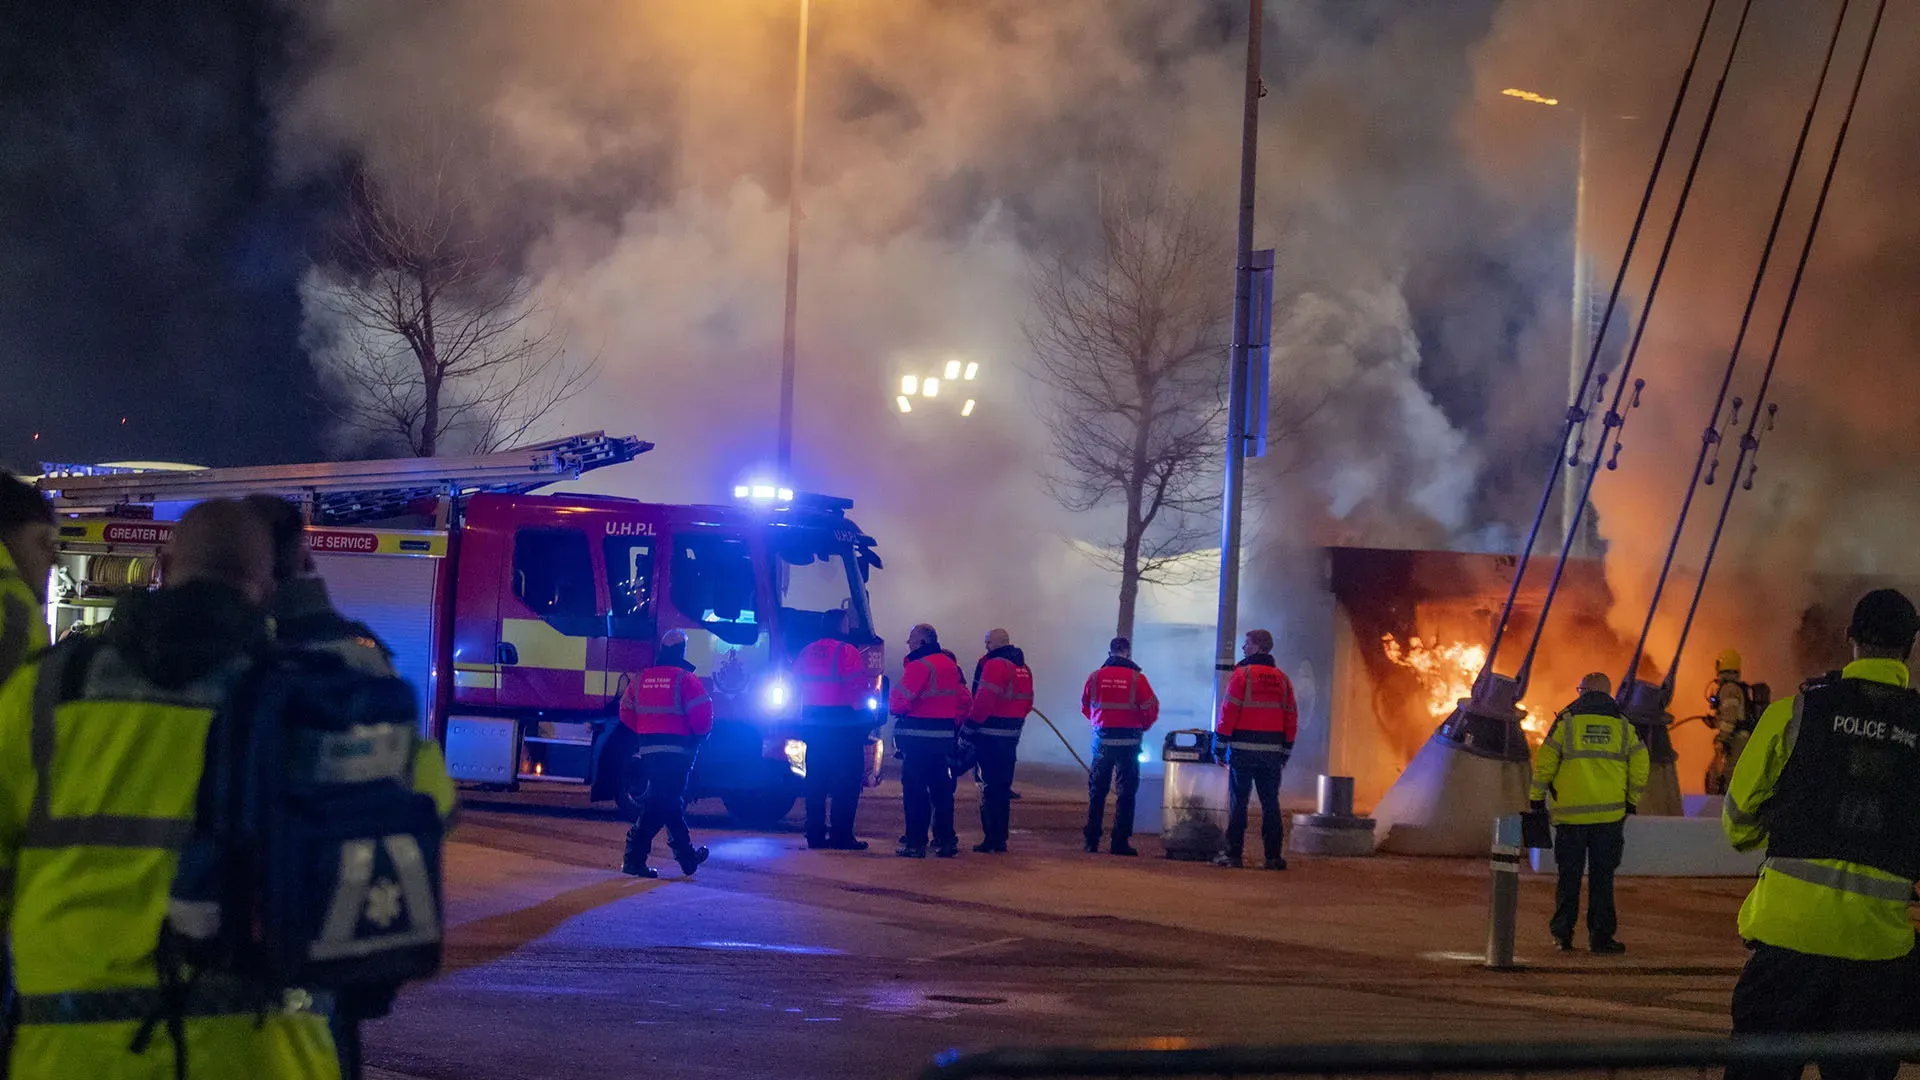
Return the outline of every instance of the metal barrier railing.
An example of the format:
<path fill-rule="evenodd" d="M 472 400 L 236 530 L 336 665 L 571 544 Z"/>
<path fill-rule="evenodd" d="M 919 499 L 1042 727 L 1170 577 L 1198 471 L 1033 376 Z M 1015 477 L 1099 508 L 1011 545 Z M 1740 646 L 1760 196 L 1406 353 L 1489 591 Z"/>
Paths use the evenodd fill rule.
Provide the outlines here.
<path fill-rule="evenodd" d="M 1920 1061 L 1920 1035 L 1859 1033 L 1836 1035 L 1751 1036 L 1731 1039 L 1668 1039 L 1580 1042 L 1312 1044 L 1268 1046 L 1201 1045 L 1179 1040 L 1150 1040 L 1101 1048 L 1034 1048 L 998 1049 L 977 1053 L 946 1052 L 920 1074 L 920 1080 L 1039 1080 L 1043 1078 L 1316 1076 L 1486 1074 L 1521 1077 L 1537 1072 L 1605 1072 L 1610 1077 L 1624 1070 L 1694 1070 L 1703 1077 L 1728 1066 L 1766 1067 Z"/>

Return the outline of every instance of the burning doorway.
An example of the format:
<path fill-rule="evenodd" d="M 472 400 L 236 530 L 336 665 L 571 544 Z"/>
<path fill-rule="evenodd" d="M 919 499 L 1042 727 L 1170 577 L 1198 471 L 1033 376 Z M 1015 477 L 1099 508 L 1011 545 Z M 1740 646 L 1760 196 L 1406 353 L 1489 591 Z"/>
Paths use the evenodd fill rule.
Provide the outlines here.
<path fill-rule="evenodd" d="M 1355 777 L 1357 800 L 1369 806 L 1378 800 L 1470 687 L 1484 663 L 1492 627 L 1510 586 L 1517 561 L 1513 556 L 1418 550 L 1334 548 L 1328 550 L 1334 599 L 1329 762 L 1331 771 Z M 1523 702 L 1529 739 L 1536 744 L 1585 672 L 1617 668 L 1626 647 L 1609 628 L 1605 618 L 1611 602 L 1599 561 L 1570 562 Z M 1516 668 L 1533 633 L 1552 567 L 1551 560 L 1536 560 L 1523 581 L 1498 666 L 1505 671 Z"/>

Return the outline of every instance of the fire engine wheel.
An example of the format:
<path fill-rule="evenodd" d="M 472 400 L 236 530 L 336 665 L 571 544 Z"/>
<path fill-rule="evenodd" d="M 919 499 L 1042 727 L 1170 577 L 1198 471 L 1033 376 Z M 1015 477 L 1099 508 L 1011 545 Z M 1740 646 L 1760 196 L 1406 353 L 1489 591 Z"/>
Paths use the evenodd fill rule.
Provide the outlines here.
<path fill-rule="evenodd" d="M 722 796 L 722 801 L 729 815 L 743 824 L 753 827 L 765 827 L 779 823 L 790 813 L 798 800 L 792 791 L 779 789 L 730 792 Z"/>

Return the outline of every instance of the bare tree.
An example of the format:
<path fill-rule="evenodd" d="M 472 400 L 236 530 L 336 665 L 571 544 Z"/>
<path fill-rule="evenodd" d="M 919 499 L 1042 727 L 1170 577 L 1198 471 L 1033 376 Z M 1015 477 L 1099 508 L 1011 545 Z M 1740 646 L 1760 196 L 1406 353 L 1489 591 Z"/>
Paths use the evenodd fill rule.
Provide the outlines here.
<path fill-rule="evenodd" d="M 383 186 L 362 173 L 351 186 L 349 210 L 319 273 L 319 301 L 333 314 L 334 339 L 325 351 L 333 388 L 326 401 L 341 425 L 362 441 L 377 445 L 398 443 L 415 456 L 434 456 L 455 448 L 480 454 L 515 445 L 590 381 L 593 363 L 575 358 L 525 278 L 512 271 L 508 249 L 475 223 L 473 190 L 451 182 L 446 157 L 431 167 L 413 170 L 400 186 Z"/>
<path fill-rule="evenodd" d="M 1045 475 L 1050 491 L 1062 506 L 1077 513 L 1117 504 L 1123 509 L 1120 534 L 1106 559 L 1119 578 L 1117 633 L 1132 635 L 1140 584 L 1180 580 L 1187 571 L 1181 558 L 1209 544 L 1220 502 L 1219 467 L 1223 451 L 1225 357 L 1231 314 L 1231 253 L 1225 237 L 1199 203 L 1162 189 L 1111 191 L 1102 186 L 1095 242 L 1084 252 L 1056 251 L 1035 261 L 1034 311 L 1026 326 L 1033 375 L 1052 392 L 1048 410 L 1056 465 Z"/>

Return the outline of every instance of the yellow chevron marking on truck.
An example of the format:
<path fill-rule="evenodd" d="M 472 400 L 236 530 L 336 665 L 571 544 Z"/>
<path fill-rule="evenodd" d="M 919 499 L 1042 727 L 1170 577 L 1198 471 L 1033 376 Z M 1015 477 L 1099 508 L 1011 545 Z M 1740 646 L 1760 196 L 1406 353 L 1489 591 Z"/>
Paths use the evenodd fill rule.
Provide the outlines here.
<path fill-rule="evenodd" d="M 568 636 L 539 619 L 501 619 L 501 641 L 515 647 L 519 667 L 586 671 L 587 638 Z"/>
<path fill-rule="evenodd" d="M 499 689 L 500 676 L 497 670 L 489 666 L 483 669 L 465 668 L 457 666 L 454 672 L 454 685 L 458 688 L 483 689 Z"/>

